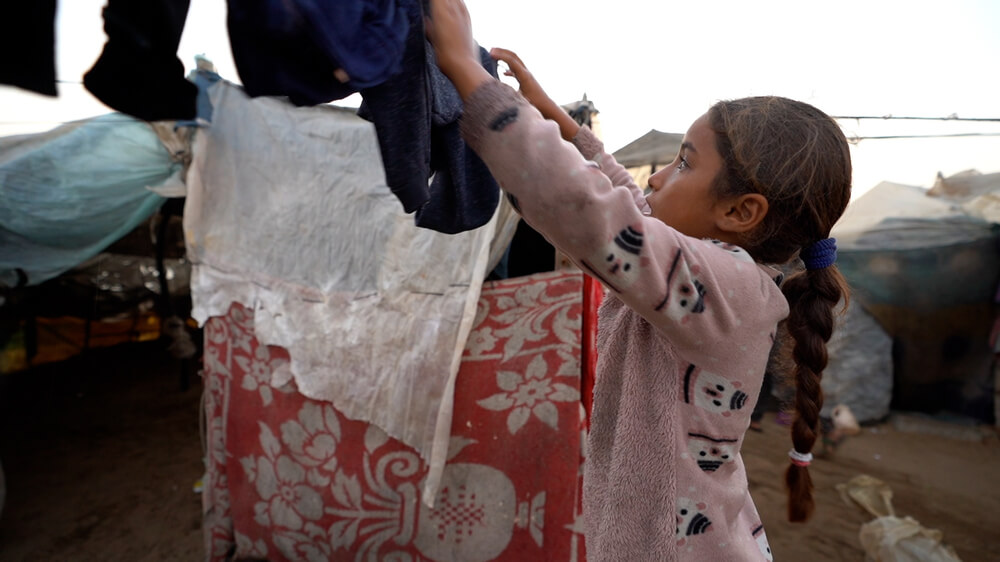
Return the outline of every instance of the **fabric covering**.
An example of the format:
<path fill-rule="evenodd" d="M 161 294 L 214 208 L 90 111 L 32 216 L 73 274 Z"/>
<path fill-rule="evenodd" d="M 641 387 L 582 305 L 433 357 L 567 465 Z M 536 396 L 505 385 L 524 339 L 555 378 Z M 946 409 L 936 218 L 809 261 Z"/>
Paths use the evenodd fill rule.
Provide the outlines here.
<path fill-rule="evenodd" d="M 205 333 L 206 478 L 203 499 L 207 559 L 330 560 L 464 561 L 507 560 L 583 561 L 580 496 L 581 461 L 580 348 L 582 274 L 562 272 L 486 283 L 479 300 L 474 328 L 463 353 L 456 388 L 455 415 L 451 425 L 448 461 L 433 509 L 421 503 L 417 495 L 429 469 L 414 450 L 388 437 L 376 426 L 352 420 L 330 404 L 304 397 L 293 382 L 273 387 L 274 373 L 290 361 L 286 350 L 257 342 L 253 313 L 239 304 L 207 322 Z"/>
<path fill-rule="evenodd" d="M 454 379 L 485 274 L 495 221 L 475 231 L 451 236 L 416 227 L 386 186 L 373 127 L 349 111 L 328 107 L 297 107 L 271 98 L 249 98 L 238 88 L 222 81 L 210 89 L 214 109 L 212 126 L 199 133 L 189 174 L 185 222 L 188 255 L 194 265 L 192 276 L 193 317 L 203 324 L 209 317 L 225 314 L 232 302 L 244 303 L 254 311 L 256 337 L 265 345 L 278 345 L 289 351 L 292 361 L 273 373 L 277 385 L 293 379 L 303 396 L 331 403 L 348 418 L 372 423 L 415 450 L 431 467 L 426 492 L 431 498 L 444 463 L 450 425 Z"/>
<path fill-rule="evenodd" d="M 11 286 L 17 283 L 17 268 L 25 271 L 29 285 L 41 283 L 92 257 L 141 223 L 160 207 L 165 199 L 144 187 L 159 185 L 180 169 L 149 125 L 119 113 L 67 124 L 45 133 L 0 138 L 0 239 L 0 282 Z"/>

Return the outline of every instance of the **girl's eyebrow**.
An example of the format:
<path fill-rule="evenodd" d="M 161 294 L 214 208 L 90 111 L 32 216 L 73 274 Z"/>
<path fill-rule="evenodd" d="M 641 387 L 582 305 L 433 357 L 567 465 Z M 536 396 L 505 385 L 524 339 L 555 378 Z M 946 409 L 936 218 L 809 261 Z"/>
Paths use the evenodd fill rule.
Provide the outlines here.
<path fill-rule="evenodd" d="M 680 146 L 681 150 L 686 150 L 688 151 L 697 153 L 697 151 L 694 147 L 692 143 L 685 141 Z"/>

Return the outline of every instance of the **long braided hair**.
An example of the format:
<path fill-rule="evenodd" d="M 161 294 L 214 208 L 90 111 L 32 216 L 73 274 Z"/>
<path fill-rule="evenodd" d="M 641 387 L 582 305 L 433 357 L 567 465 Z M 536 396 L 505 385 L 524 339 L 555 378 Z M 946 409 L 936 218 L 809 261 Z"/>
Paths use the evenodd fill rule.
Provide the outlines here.
<path fill-rule="evenodd" d="M 808 104 L 780 97 L 764 96 L 717 102 L 709 111 L 710 125 L 716 134 L 717 148 L 725 164 L 713 187 L 719 197 L 758 192 L 768 200 L 769 210 L 760 224 L 740 242 L 759 263 L 784 264 L 797 257 L 802 249 L 828 237 L 832 227 L 844 211 L 850 199 L 852 170 L 848 143 L 838 124 L 823 112 Z M 848 293 L 847 284 L 836 266 L 795 272 L 781 285 L 791 310 L 785 327 L 793 342 L 794 376 L 796 384 L 795 411 L 792 432 L 793 449 L 802 454 L 810 453 L 819 433 L 819 414 L 823 401 L 820 380 L 827 361 L 826 342 L 830 339 L 834 324 L 833 309 Z M 813 512 L 812 484 L 807 467 L 790 462 L 786 474 L 786 484 L 789 492 L 788 515 L 790 521 L 806 521 Z"/>

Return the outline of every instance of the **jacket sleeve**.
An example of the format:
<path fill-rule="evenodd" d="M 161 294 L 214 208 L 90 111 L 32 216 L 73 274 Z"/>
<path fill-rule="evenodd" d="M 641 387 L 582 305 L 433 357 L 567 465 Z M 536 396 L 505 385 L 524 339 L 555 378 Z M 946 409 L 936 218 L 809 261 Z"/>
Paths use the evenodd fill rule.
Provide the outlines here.
<path fill-rule="evenodd" d="M 628 188 L 639 210 L 644 214 L 649 214 L 650 210 L 643 190 L 636 185 L 634 179 L 624 166 L 618 163 L 613 156 L 605 152 L 603 143 L 593 133 L 589 128 L 581 127 L 573 142 L 582 156 L 588 160 L 594 161 L 614 185 Z"/>
<path fill-rule="evenodd" d="M 776 293 L 781 294 L 774 281 L 762 272 L 746 252 L 738 248 L 688 237 L 642 211 L 646 201 L 626 171 L 597 145 L 594 162 L 582 156 L 594 148 L 587 139 L 577 140 L 583 151 L 561 139 L 556 123 L 544 119 L 521 95 L 501 82 L 486 82 L 467 99 L 461 125 L 464 138 L 487 164 L 524 219 L 571 259 L 652 324 L 674 346 L 679 355 L 693 362 L 712 353 L 713 348 L 732 342 L 736 331 L 759 330 L 765 339 L 779 318 L 772 309 Z"/>

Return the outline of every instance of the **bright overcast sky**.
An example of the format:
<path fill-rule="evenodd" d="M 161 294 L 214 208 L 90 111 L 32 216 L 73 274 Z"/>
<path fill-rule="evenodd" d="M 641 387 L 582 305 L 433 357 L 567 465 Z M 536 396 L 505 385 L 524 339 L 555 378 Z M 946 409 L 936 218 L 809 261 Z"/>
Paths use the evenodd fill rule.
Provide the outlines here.
<path fill-rule="evenodd" d="M 946 3 L 885 0 L 789 1 L 536 0 L 468 0 L 476 37 L 484 47 L 501 46 L 517 51 L 556 101 L 569 104 L 586 93 L 599 109 L 603 138 L 611 152 L 652 129 L 681 133 L 717 99 L 774 93 L 810 102 L 832 115 L 875 115 L 1000 118 L 1000 2 L 992 0 L 953 0 Z M 57 63 L 60 97 L 54 100 L 0 85 L 0 135 L 46 130 L 62 122 L 108 112 L 78 82 L 99 55 L 105 39 L 100 12 L 105 0 L 58 0 Z M 962 138 L 863 140 L 853 150 L 856 195 L 884 180 L 930 187 L 938 170 L 948 175 L 972 168 L 985 173 L 1000 171 L 1000 135 Z M 228 46 L 224 0 L 193 0 L 179 51 L 180 59 L 191 69 L 195 54 L 203 53 L 213 60 L 224 78 L 239 82 Z M 1000 133 L 1000 123 L 868 121 L 841 121 L 848 136 Z"/>

